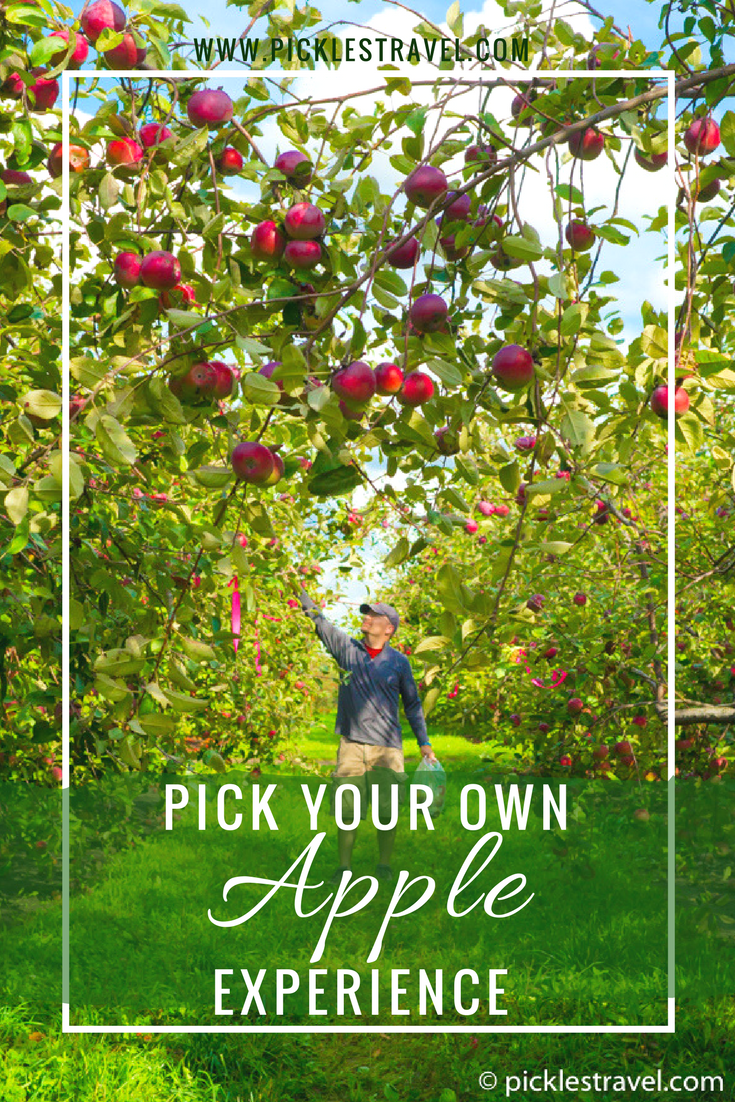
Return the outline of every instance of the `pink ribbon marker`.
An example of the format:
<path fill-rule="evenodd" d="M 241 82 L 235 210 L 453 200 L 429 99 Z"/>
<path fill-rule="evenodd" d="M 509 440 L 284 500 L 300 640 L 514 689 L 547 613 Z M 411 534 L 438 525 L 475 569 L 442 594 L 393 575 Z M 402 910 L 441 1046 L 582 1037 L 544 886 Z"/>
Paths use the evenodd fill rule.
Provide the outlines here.
<path fill-rule="evenodd" d="M 235 576 L 228 584 L 228 586 L 234 586 L 232 597 L 231 610 L 231 626 L 234 639 L 234 650 L 236 656 L 240 639 L 241 613 L 239 587 L 239 582 L 237 576 Z"/>

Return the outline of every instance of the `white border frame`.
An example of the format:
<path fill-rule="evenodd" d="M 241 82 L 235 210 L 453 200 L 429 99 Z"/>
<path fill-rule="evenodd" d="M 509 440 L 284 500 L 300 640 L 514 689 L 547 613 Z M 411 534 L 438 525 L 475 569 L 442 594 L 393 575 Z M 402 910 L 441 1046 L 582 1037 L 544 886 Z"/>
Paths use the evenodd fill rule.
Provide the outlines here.
<path fill-rule="evenodd" d="M 372 1033 L 435 1034 L 675 1034 L 675 845 L 675 728 L 673 707 L 667 713 L 668 794 L 668 1018 L 665 1026 L 512 1026 L 471 1024 L 455 1026 L 341 1025 L 254 1026 L 74 1025 L 70 1023 L 69 978 L 70 953 L 69 934 L 69 791 L 70 769 L 69 732 L 69 658 L 70 546 L 67 538 L 62 547 L 62 801 L 63 828 L 62 857 L 62 1033 L 83 1034 L 204 1034 L 258 1034 L 297 1033 L 368 1034 Z M 667 82 L 669 160 L 665 171 L 667 207 L 668 367 L 669 404 L 667 472 L 668 536 L 667 585 L 668 592 L 667 647 L 669 701 L 674 700 L 675 640 L 675 420 L 673 412 L 672 366 L 675 362 L 675 199 L 675 72 L 671 70 L 555 70 L 549 72 L 568 79 L 579 77 L 613 78 L 646 77 Z M 62 531 L 69 533 L 69 334 L 70 308 L 69 249 L 69 158 L 62 159 Z M 70 79 L 123 78 L 150 79 L 158 77 L 203 78 L 210 74 L 205 70 L 123 70 L 108 73 L 65 70 L 62 74 L 62 149 L 69 148 Z M 312 70 L 216 70 L 216 78 L 298 78 Z M 540 75 L 534 70 L 526 74 L 509 73 L 509 81 L 520 83 Z M 329 74 L 341 78 L 341 69 Z M 381 77 L 386 72 L 375 69 Z"/>

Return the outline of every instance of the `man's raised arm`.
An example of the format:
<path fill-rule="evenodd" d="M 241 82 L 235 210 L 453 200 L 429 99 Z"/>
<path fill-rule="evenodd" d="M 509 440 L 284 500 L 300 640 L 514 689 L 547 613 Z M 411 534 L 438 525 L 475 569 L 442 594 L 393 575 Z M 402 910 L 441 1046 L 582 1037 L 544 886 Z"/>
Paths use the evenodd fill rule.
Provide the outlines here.
<path fill-rule="evenodd" d="M 316 632 L 322 643 L 341 668 L 346 668 L 349 659 L 356 649 L 355 644 L 349 635 L 330 622 L 324 615 L 319 607 L 309 596 L 302 585 L 300 595 L 301 608 L 313 621 Z"/>

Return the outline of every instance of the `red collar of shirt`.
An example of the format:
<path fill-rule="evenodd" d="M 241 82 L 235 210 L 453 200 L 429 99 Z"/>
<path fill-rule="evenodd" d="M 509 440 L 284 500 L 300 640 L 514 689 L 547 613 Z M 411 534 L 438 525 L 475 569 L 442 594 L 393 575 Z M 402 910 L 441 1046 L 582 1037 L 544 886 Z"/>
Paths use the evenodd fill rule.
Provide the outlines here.
<path fill-rule="evenodd" d="M 369 646 L 365 643 L 365 648 L 370 656 L 372 658 L 376 657 L 382 651 L 382 647 L 377 648 L 373 648 Z"/>

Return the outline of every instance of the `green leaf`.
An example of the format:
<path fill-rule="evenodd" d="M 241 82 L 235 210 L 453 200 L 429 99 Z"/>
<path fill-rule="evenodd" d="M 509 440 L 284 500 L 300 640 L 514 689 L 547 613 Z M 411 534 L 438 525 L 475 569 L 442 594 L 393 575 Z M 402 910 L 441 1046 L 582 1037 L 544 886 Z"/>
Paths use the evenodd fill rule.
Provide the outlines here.
<path fill-rule="evenodd" d="M 341 465 L 319 473 L 309 481 L 308 486 L 309 492 L 314 495 L 323 497 L 338 496 L 350 492 L 362 483 L 362 477 L 357 469 L 352 465 L 347 466 Z"/>
<path fill-rule="evenodd" d="M 510 494 L 515 494 L 521 483 L 519 467 L 517 461 L 513 461 L 500 468 L 498 472 L 498 477 L 502 487 Z"/>
<path fill-rule="evenodd" d="M 186 329 L 202 324 L 206 319 L 197 313 L 192 311 L 186 311 L 175 309 L 167 309 L 165 313 L 170 322 L 178 329 Z"/>
<path fill-rule="evenodd" d="M 525 492 L 529 498 L 536 496 L 549 496 L 560 492 L 568 488 L 567 480 L 559 479 L 551 479 L 532 483 L 526 487 Z"/>
<path fill-rule="evenodd" d="M 26 204 L 18 203 L 10 206 L 7 210 L 7 217 L 10 221 L 22 223 L 32 218 L 37 216 L 37 212 Z"/>
<path fill-rule="evenodd" d="M 720 123 L 720 133 L 721 141 L 730 157 L 735 157 L 735 112 L 731 111 L 726 111 Z"/>
<path fill-rule="evenodd" d="M 540 544 L 539 550 L 545 553 L 559 556 L 564 554 L 570 550 L 573 545 L 572 543 L 561 541 L 550 541 Z"/>
<path fill-rule="evenodd" d="M 436 704 L 441 693 L 441 689 L 438 687 L 430 688 L 423 699 L 422 704 L 425 717 L 432 711 Z"/>
<path fill-rule="evenodd" d="M 399 565 L 407 559 L 409 554 L 410 548 L 409 540 L 405 537 L 401 537 L 396 545 L 383 560 L 383 563 L 388 570 Z"/>
<path fill-rule="evenodd" d="M 543 254 L 543 250 L 540 244 L 517 235 L 513 235 L 502 238 L 502 249 L 507 255 L 527 262 L 539 259 Z"/>
<path fill-rule="evenodd" d="M 563 336 L 569 336 L 577 333 L 581 329 L 583 317 L 582 308 L 579 304 L 573 304 L 566 309 L 563 314 L 561 320 L 560 331 Z"/>
<path fill-rule="evenodd" d="M 204 709 L 208 706 L 208 701 L 192 697 L 167 688 L 165 694 L 174 711 L 181 713 L 192 713 L 200 711 Z"/>
<path fill-rule="evenodd" d="M 563 416 L 560 427 L 562 435 L 567 439 L 572 447 L 583 447 L 593 439 L 595 434 L 594 424 L 586 414 L 579 410 L 570 410 Z"/>
<path fill-rule="evenodd" d="M 415 654 L 444 649 L 451 646 L 451 640 L 442 635 L 440 636 L 430 636 L 422 639 L 414 649 Z"/>
<path fill-rule="evenodd" d="M 564 200 L 570 200 L 575 203 L 582 205 L 584 204 L 584 198 L 582 192 L 575 186 L 563 183 L 558 185 L 555 190 L 557 195 Z"/>
<path fill-rule="evenodd" d="M 173 716 L 162 713 L 150 713 L 139 717 L 138 722 L 144 733 L 154 738 L 159 738 L 174 733 L 177 725 Z"/>
<path fill-rule="evenodd" d="M 14 152 L 17 159 L 20 164 L 24 164 L 29 158 L 32 146 L 33 136 L 30 123 L 26 118 L 16 118 L 12 125 L 11 129 L 14 145 Z"/>
<path fill-rule="evenodd" d="M 241 389 L 244 396 L 255 405 L 276 406 L 280 400 L 281 392 L 276 383 L 257 372 L 248 372 L 240 381 Z"/>
<path fill-rule="evenodd" d="M 447 387 L 457 387 L 461 385 L 463 381 L 463 377 L 461 372 L 457 366 L 444 360 L 436 358 L 432 358 L 426 362 L 427 369 L 433 374 Z"/>
<path fill-rule="evenodd" d="M 627 470 L 618 464 L 612 463 L 598 463 L 593 468 L 593 472 L 598 478 L 616 485 L 624 485 L 628 482 L 629 476 Z"/>
<path fill-rule="evenodd" d="M 668 355 L 668 335 L 666 330 L 658 326 L 648 325 L 644 327 L 641 339 L 641 346 L 643 353 L 653 359 L 667 359 Z"/>
<path fill-rule="evenodd" d="M 463 35 L 463 17 L 460 8 L 459 0 L 454 0 L 447 12 L 446 17 L 447 24 L 452 34 L 461 39 Z"/>
<path fill-rule="evenodd" d="M 575 385 L 582 387 L 589 386 L 601 386 L 618 378 L 620 373 L 617 370 L 599 365 L 586 365 L 585 367 L 578 369 L 572 373 L 571 378 Z"/>
<path fill-rule="evenodd" d="M 98 192 L 99 201 L 103 210 L 107 210 L 114 206 L 118 199 L 121 188 L 121 183 L 110 173 L 106 173 L 99 185 Z"/>
<path fill-rule="evenodd" d="M 96 428 L 96 438 L 106 458 L 115 466 L 131 466 L 136 462 L 138 454 L 136 449 L 126 432 L 117 420 L 107 414 L 103 414 L 98 421 Z"/>
<path fill-rule="evenodd" d="M 180 638 L 180 644 L 183 650 L 189 658 L 197 662 L 204 662 L 212 660 L 216 658 L 216 654 L 212 646 L 200 640 L 186 637 Z"/>
<path fill-rule="evenodd" d="M 189 476 L 199 485 L 205 488 L 219 489 L 224 487 L 232 480 L 233 472 L 231 468 L 213 465 L 209 465 L 198 468 L 194 471 L 188 472 Z"/>
<path fill-rule="evenodd" d="M 675 427 L 676 442 L 685 444 L 689 451 L 694 455 L 703 446 L 704 440 L 704 427 L 697 417 L 690 413 L 688 413 L 677 419 Z"/>
<path fill-rule="evenodd" d="M 55 35 L 41 38 L 36 41 L 33 46 L 30 53 L 30 63 L 32 67 L 45 65 L 54 54 L 66 54 L 68 49 L 72 54 L 74 50 L 73 44 L 67 42 L 62 38 Z"/>
<path fill-rule="evenodd" d="M 34 390 L 24 395 L 20 400 L 23 410 L 45 420 L 51 420 L 57 416 L 61 408 L 62 400 L 60 396 L 53 392 L 46 390 Z"/>
<path fill-rule="evenodd" d="M 16 528 L 25 517 L 28 509 L 29 499 L 29 490 L 25 487 L 17 487 L 10 490 L 5 497 L 5 509 L 10 520 Z"/>

